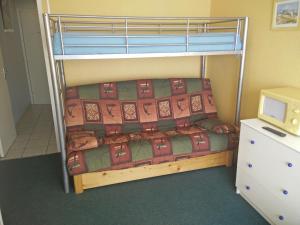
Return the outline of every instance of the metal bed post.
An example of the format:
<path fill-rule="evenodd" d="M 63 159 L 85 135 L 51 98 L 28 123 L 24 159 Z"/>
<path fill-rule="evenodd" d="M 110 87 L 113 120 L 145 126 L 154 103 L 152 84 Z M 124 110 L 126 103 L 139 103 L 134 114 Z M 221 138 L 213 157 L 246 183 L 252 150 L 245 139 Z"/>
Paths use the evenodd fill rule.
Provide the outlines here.
<path fill-rule="evenodd" d="M 241 103 L 242 92 L 243 86 L 244 75 L 245 67 L 246 48 L 247 40 L 248 26 L 248 22 L 249 18 L 245 16 L 244 21 L 243 39 L 242 48 L 242 52 L 241 56 L 240 63 L 239 77 L 237 94 L 236 99 L 236 103 L 235 120 L 235 124 L 238 125 L 239 125 L 240 121 Z"/>
<path fill-rule="evenodd" d="M 63 114 L 61 105 L 60 91 L 58 85 L 58 79 L 56 71 L 55 59 L 54 58 L 52 44 L 50 26 L 50 22 L 48 14 L 44 14 L 44 20 L 45 28 L 47 39 L 47 44 L 50 64 L 52 85 L 53 92 L 50 92 L 54 95 L 53 97 L 55 101 L 55 106 L 51 106 L 55 108 L 54 122 L 56 125 L 57 129 L 55 130 L 56 132 L 56 138 L 58 142 L 58 146 L 61 152 L 61 158 L 63 173 L 63 181 L 64 189 L 66 193 L 69 193 L 69 179 L 67 171 L 66 162 L 65 139 L 64 125 L 63 118 Z"/>
<path fill-rule="evenodd" d="M 203 80 L 206 76 L 206 56 L 202 56 L 200 57 L 201 63 L 201 77 Z M 207 31 L 207 23 L 205 23 L 204 26 L 203 32 L 206 33 Z"/>
<path fill-rule="evenodd" d="M 235 38 L 234 49 L 235 51 L 237 49 L 238 39 L 238 38 L 240 31 L 240 19 L 238 19 L 237 22 L 236 34 Z"/>
<path fill-rule="evenodd" d="M 62 33 L 61 24 L 61 17 L 58 17 L 57 25 L 59 33 L 60 33 L 60 39 L 61 43 L 62 55 L 64 55 L 64 45 Z"/>
<path fill-rule="evenodd" d="M 64 69 L 64 65 L 63 60 L 59 60 L 58 62 L 59 66 L 59 77 L 58 75 L 59 81 L 59 88 L 60 92 L 61 102 L 64 102 L 64 92 L 66 87 L 65 76 Z M 62 26 L 61 17 L 58 17 L 57 24 L 57 30 L 59 31 L 60 35 L 61 46 L 62 50 L 62 54 L 64 55 L 65 54 L 64 47 L 65 49 L 63 38 Z M 62 105 L 62 112 L 64 112 L 64 104 L 60 104 Z"/>
<path fill-rule="evenodd" d="M 190 21 L 191 20 L 187 19 L 187 23 L 186 34 L 186 52 L 190 51 L 189 50 L 189 31 Z"/>
<path fill-rule="evenodd" d="M 129 48 L 128 41 L 128 20 L 126 17 L 125 22 L 125 29 L 126 43 L 126 54 L 130 53 L 129 52 L 128 46 Z"/>

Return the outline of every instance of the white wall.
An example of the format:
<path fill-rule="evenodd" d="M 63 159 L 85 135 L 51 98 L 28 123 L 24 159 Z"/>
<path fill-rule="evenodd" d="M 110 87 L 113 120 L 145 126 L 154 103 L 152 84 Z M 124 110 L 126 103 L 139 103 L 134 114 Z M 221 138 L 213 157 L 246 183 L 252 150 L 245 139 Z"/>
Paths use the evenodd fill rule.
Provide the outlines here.
<path fill-rule="evenodd" d="M 11 4 L 12 8 L 11 13 L 13 24 L 14 32 L 3 32 L 3 26 L 0 18 L 0 43 L 2 47 L 3 56 L 5 65 L 7 70 L 7 81 L 12 104 L 13 115 L 16 124 L 27 108 L 30 103 L 30 97 L 27 79 L 26 72 L 25 64 L 23 56 L 22 48 L 17 17 L 15 5 L 15 0 L 11 0 Z"/>
<path fill-rule="evenodd" d="M 46 70 L 42 43 L 40 26 L 37 7 L 35 0 L 16 0 L 16 6 L 19 18 L 20 27 L 20 31 L 22 36 L 24 56 L 26 63 L 27 67 L 27 71 L 28 83 L 30 91 L 32 104 L 50 104 L 49 90 Z"/>

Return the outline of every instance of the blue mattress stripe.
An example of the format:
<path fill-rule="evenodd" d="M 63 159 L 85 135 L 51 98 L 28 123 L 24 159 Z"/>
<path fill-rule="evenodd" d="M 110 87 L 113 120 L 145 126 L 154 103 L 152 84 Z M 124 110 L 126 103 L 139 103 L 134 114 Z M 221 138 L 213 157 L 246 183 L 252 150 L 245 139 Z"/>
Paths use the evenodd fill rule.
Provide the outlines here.
<path fill-rule="evenodd" d="M 96 46 L 80 47 L 75 45 L 125 45 L 126 41 L 125 37 L 109 35 L 113 37 L 101 37 L 101 35 L 73 33 L 63 33 L 64 50 L 66 55 L 80 55 L 103 54 L 126 54 L 126 48 L 122 46 Z M 153 35 L 150 37 L 145 37 L 145 34 L 128 38 L 128 45 L 161 45 L 159 46 L 129 46 L 129 54 L 140 53 L 171 53 L 186 52 L 186 36 L 172 35 Z M 203 33 L 201 34 L 189 36 L 189 52 L 229 51 L 234 50 L 234 47 L 236 39 L 236 33 Z M 54 55 L 62 55 L 60 33 L 55 33 L 53 41 Z M 236 50 L 241 50 L 241 41 L 239 35 L 237 38 L 237 45 Z M 171 44 L 177 44 L 182 46 L 168 46 Z"/>

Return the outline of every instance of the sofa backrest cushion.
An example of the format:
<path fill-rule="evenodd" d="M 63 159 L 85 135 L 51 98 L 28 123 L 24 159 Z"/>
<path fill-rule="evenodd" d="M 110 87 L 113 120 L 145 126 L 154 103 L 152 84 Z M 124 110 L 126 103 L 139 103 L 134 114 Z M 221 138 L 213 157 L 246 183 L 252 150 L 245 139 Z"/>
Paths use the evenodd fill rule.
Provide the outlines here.
<path fill-rule="evenodd" d="M 193 78 L 183 79 L 173 78 L 175 79 L 164 79 L 142 80 L 103 83 L 66 88 L 65 111 L 65 122 L 68 129 L 96 130 L 100 136 L 143 131 L 169 130 L 175 128 L 188 126 L 195 121 L 205 118 L 216 116 L 216 109 L 212 95 L 210 80 L 206 79 Z"/>

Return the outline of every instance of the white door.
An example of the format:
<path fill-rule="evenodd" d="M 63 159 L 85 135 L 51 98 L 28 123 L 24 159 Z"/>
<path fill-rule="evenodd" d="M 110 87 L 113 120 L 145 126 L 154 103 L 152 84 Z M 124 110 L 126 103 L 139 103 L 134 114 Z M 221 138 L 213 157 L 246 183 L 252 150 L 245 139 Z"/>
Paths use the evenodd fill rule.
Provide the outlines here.
<path fill-rule="evenodd" d="M 23 40 L 23 43 L 25 62 L 27 65 L 27 69 L 29 84 L 31 90 L 32 104 L 50 104 L 50 100 L 45 63 L 42 43 L 40 29 L 39 20 L 37 12 L 37 9 L 19 9 L 18 11 L 20 22 L 21 32 L 21 36 Z"/>
<path fill-rule="evenodd" d="M 6 154 L 9 148 L 15 139 L 16 137 L 16 131 L 13 117 L 10 98 L 8 90 L 7 83 L 5 77 L 4 67 L 1 49 L 0 50 L 0 157 L 4 157 Z"/>

